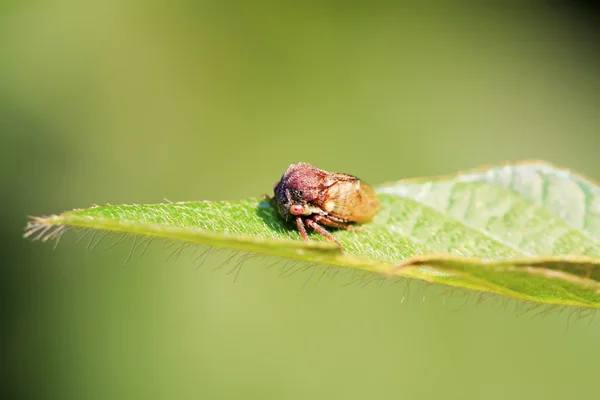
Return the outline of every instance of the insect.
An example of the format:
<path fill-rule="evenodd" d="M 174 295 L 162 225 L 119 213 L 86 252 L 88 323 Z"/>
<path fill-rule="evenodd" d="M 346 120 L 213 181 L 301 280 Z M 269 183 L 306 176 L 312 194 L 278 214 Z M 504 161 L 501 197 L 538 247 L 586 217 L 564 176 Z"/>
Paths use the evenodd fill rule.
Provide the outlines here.
<path fill-rule="evenodd" d="M 337 241 L 322 225 L 336 228 L 357 229 L 357 227 L 348 223 L 363 223 L 371 220 L 379 210 L 380 205 L 377 196 L 371 187 L 356 177 L 348 174 L 327 172 L 306 163 L 296 163 L 289 166 L 281 178 L 274 186 L 274 195 L 272 199 L 282 217 L 288 221 L 294 220 L 300 234 L 305 241 L 309 241 L 306 229 L 308 227 L 324 236 L 330 241 L 342 247 Z"/>

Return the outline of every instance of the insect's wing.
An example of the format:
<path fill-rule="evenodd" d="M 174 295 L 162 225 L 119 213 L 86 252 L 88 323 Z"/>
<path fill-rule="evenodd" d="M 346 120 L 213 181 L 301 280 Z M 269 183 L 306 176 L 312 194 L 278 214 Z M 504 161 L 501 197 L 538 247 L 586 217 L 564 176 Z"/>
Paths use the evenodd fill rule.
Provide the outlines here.
<path fill-rule="evenodd" d="M 326 190 L 323 196 L 321 197 L 319 206 L 326 211 L 332 216 L 350 222 L 366 222 L 372 219 L 379 210 L 380 205 L 377 197 L 374 191 L 370 186 L 354 176 L 336 173 L 331 175 L 330 182 L 333 182 Z"/>

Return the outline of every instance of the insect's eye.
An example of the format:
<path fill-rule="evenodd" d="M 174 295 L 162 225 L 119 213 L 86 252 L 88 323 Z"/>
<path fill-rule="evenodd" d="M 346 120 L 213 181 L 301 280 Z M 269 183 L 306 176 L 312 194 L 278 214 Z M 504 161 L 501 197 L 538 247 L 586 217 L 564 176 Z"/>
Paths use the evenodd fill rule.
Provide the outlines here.
<path fill-rule="evenodd" d="M 297 205 L 291 205 L 289 209 L 290 214 L 297 216 L 302 215 L 302 214 L 304 211 L 304 207 L 296 204 Z"/>

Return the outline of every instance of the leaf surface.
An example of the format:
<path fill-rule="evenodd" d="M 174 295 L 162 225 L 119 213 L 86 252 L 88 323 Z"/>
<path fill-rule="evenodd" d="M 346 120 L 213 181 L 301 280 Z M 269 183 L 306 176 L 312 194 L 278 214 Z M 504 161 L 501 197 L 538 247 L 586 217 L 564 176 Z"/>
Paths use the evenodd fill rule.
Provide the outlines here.
<path fill-rule="evenodd" d="M 330 230 L 344 247 L 343 251 L 313 233 L 309 243 L 302 242 L 297 231 L 281 219 L 268 200 L 253 199 L 231 202 L 188 202 L 147 205 L 107 205 L 72 211 L 46 217 L 35 217 L 30 222 L 24 235 L 45 240 L 59 237 L 68 226 L 157 237 L 359 269 L 382 274 L 412 278 L 542 303 L 596 308 L 600 306 L 600 186 L 571 171 L 540 162 L 527 162 L 482 168 L 444 177 L 403 180 L 378 186 L 376 190 L 381 202 L 381 210 L 372 222 L 363 224 L 360 231 Z"/>

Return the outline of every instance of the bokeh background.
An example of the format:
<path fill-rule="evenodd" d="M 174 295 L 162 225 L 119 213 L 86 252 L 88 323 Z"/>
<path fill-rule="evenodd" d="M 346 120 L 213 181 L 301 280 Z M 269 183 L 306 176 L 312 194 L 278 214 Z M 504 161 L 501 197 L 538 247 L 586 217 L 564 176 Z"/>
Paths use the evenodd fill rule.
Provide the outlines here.
<path fill-rule="evenodd" d="M 1 398 L 112 399 L 152 398 L 345 399 L 383 398 L 524 399 L 597 398 L 600 324 L 567 311 L 536 317 L 515 315 L 515 305 L 487 302 L 476 306 L 476 295 L 441 296 L 441 288 L 399 284 L 345 285 L 344 277 L 307 281 L 311 272 L 300 272 L 284 278 L 272 259 L 247 260 L 235 283 L 227 253 L 212 254 L 199 269 L 185 252 L 178 260 L 166 260 L 172 250 L 154 246 L 122 267 L 131 246 L 125 243 L 106 250 L 107 241 L 90 250 L 71 233 L 57 247 L 21 239 L 28 215 L 43 215 L 96 204 L 244 198 L 266 194 L 290 162 L 307 161 L 325 169 L 355 174 L 373 184 L 407 177 L 441 174 L 506 160 L 545 159 L 600 179 L 599 143 L 600 113 L 600 44 L 596 9 L 577 2 L 445 2 L 416 6 L 398 2 L 268 2 L 117 0 L 94 2 L 75 0 L 4 0 L 0 2 L 0 248 L 2 252 L 0 307 L 2 314 L 0 380 Z"/>

